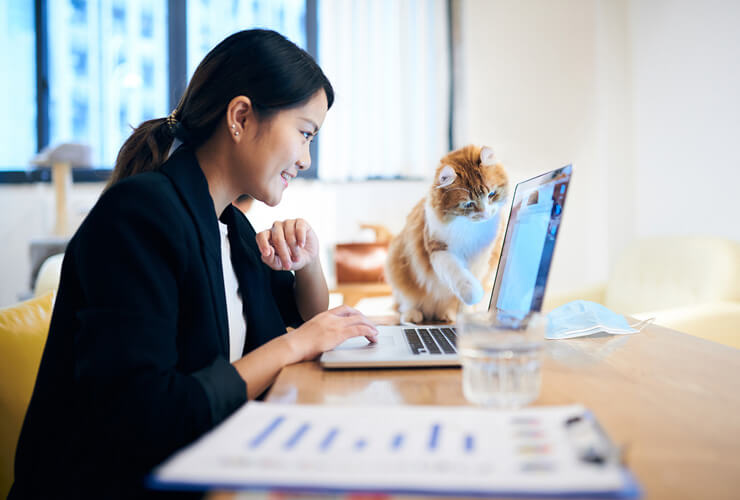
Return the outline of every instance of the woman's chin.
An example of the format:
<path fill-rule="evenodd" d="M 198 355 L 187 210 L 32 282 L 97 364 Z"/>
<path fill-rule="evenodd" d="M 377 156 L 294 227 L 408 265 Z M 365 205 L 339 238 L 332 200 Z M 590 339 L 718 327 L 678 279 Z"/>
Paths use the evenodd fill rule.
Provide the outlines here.
<path fill-rule="evenodd" d="M 251 195 L 254 199 L 268 206 L 273 207 L 279 204 L 281 200 L 282 196 L 282 192 L 278 193 L 273 192 L 269 192 L 264 194 L 255 194 Z"/>
<path fill-rule="evenodd" d="M 274 194 L 274 193 L 268 198 L 264 200 L 259 200 L 261 201 L 265 204 L 271 207 L 273 207 L 277 206 L 280 202 L 282 198 L 282 192 L 278 193 L 280 194 Z"/>

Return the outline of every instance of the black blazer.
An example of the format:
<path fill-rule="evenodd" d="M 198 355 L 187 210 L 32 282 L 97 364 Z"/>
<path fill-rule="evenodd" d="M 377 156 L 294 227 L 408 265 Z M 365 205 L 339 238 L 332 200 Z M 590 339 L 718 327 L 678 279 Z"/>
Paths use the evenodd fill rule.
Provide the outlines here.
<path fill-rule="evenodd" d="M 62 266 L 61 281 L 37 380 L 18 444 L 15 466 L 15 481 L 9 498 L 141 498 L 142 481 L 155 465 L 223 420 L 246 401 L 246 385 L 229 361 L 229 342 L 218 223 L 206 181 L 193 152 L 183 145 L 157 172 L 139 174 L 121 181 L 104 193 L 69 243 Z M 229 205 L 220 218 L 229 225 L 232 260 L 239 284 L 248 325 L 245 353 L 286 332 L 286 325 L 297 326 L 301 321 L 294 299 L 294 278 L 291 272 L 272 271 L 261 262 L 253 227 L 236 207 Z"/>

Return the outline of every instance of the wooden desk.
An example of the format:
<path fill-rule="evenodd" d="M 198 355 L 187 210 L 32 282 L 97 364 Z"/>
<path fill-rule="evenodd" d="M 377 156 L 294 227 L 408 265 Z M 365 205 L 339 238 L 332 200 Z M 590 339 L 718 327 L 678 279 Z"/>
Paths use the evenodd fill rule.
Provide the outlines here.
<path fill-rule="evenodd" d="M 645 490 L 645 499 L 697 499 L 740 498 L 740 351 L 657 326 L 650 326 L 640 333 L 628 336 L 611 336 L 547 342 L 547 353 L 543 368 L 543 392 L 536 404 L 545 405 L 580 403 L 594 411 L 616 444 L 623 446 L 626 462 Z M 459 368 L 324 371 L 314 361 L 288 366 L 281 372 L 266 400 L 283 403 L 400 405 L 409 404 L 464 405 Z"/>

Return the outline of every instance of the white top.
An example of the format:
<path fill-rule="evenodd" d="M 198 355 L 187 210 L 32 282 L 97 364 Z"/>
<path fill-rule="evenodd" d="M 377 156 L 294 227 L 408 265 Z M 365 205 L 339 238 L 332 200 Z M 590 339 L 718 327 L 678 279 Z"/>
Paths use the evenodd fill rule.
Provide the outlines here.
<path fill-rule="evenodd" d="M 231 259 L 230 244 L 227 235 L 227 225 L 219 221 L 219 226 L 221 237 L 221 250 L 228 323 L 230 354 L 229 362 L 233 362 L 241 358 L 246 339 L 246 323 L 243 313 L 243 302 L 238 290 L 238 283 Z"/>

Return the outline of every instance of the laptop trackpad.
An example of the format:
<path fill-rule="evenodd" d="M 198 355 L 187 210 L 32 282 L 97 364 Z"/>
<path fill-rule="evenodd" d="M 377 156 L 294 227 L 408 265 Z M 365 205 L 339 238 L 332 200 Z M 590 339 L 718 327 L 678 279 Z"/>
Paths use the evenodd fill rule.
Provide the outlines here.
<path fill-rule="evenodd" d="M 358 349 L 373 349 L 381 345 L 385 347 L 395 346 L 395 338 L 391 335 L 378 335 L 376 343 L 371 343 L 364 337 L 355 337 L 348 339 L 336 347 L 333 350 Z"/>

